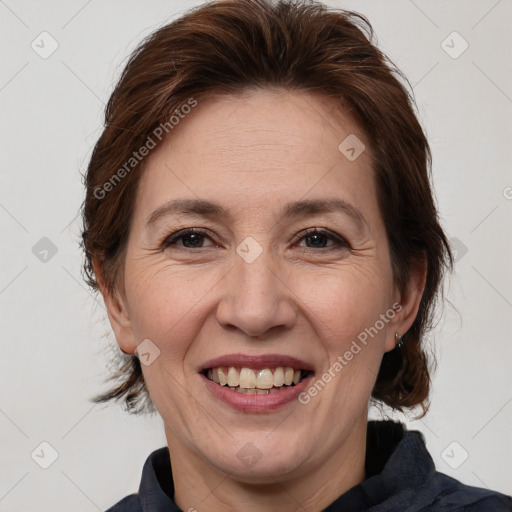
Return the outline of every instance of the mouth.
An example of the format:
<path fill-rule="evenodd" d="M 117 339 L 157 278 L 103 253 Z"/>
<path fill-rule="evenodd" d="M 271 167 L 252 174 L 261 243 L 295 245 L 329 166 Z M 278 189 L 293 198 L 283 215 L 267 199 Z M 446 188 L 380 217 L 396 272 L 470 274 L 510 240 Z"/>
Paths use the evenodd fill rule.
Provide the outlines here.
<path fill-rule="evenodd" d="M 217 357 L 206 362 L 198 370 L 206 389 L 214 398 L 233 409 L 243 413 L 265 414 L 280 410 L 283 407 L 292 407 L 294 403 L 298 403 L 298 397 L 307 387 L 312 380 L 315 372 L 313 364 L 306 362 L 310 359 L 302 360 L 289 355 L 275 353 L 257 355 L 251 354 L 233 353 Z"/>
<path fill-rule="evenodd" d="M 237 393 L 248 395 L 266 395 L 279 393 L 296 386 L 314 373 L 310 370 L 297 368 L 286 366 L 278 366 L 273 368 L 267 367 L 256 369 L 247 367 L 225 366 L 216 366 L 203 370 L 203 375 L 209 380 L 219 386 Z"/>

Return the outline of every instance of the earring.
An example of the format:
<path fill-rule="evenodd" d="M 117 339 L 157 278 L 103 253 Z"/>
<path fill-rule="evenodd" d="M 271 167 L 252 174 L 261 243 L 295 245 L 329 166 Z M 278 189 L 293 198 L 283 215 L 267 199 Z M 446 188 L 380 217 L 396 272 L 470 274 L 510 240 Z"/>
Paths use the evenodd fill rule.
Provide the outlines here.
<path fill-rule="evenodd" d="M 397 333 L 395 333 L 396 348 L 401 349 L 403 346 L 403 336 L 401 336 Z"/>

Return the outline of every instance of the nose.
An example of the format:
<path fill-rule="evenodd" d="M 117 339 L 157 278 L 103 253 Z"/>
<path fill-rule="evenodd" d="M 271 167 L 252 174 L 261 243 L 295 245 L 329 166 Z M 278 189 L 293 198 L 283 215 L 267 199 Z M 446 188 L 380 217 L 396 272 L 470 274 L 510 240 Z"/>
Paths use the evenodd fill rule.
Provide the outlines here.
<path fill-rule="evenodd" d="M 266 256 L 264 251 L 256 260 L 249 263 L 236 254 L 234 265 L 225 277 L 225 281 L 222 296 L 216 311 L 217 320 L 223 327 L 239 329 L 249 336 L 254 337 L 262 336 L 273 328 L 289 329 L 295 324 L 297 316 L 293 292 L 287 278 L 270 259 Z"/>

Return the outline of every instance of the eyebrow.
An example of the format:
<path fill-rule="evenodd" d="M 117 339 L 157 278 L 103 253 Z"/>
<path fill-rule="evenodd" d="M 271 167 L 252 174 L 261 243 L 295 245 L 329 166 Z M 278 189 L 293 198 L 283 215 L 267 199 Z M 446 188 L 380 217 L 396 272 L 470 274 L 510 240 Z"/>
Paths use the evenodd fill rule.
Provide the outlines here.
<path fill-rule="evenodd" d="M 310 215 L 341 212 L 350 217 L 359 224 L 363 224 L 368 225 L 362 213 L 356 207 L 342 199 L 336 198 L 326 198 L 322 199 L 316 199 L 302 200 L 289 203 L 284 206 L 281 212 L 282 219 L 291 219 L 303 217 Z M 172 214 L 189 214 L 226 220 L 231 218 L 230 213 L 218 203 L 199 199 L 176 199 L 168 202 L 159 207 L 148 216 L 147 225 L 153 224 L 162 217 Z"/>

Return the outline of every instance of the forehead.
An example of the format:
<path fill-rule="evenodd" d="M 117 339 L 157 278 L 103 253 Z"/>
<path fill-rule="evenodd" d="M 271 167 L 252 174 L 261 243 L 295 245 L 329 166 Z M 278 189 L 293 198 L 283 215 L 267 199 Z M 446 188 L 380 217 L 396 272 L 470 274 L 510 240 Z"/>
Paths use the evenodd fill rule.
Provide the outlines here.
<path fill-rule="evenodd" d="M 222 162 L 223 155 L 229 163 L 229 157 L 236 158 L 236 162 L 246 162 L 249 170 L 263 169 L 265 163 L 272 169 L 271 162 L 276 158 L 276 164 L 283 162 L 290 163 L 295 160 L 306 159 L 313 161 L 340 156 L 338 145 L 345 137 L 353 133 L 364 139 L 362 131 L 339 100 L 312 93 L 286 90 L 276 88 L 267 90 L 247 90 L 236 95 L 211 94 L 198 100 L 198 107 L 182 120 L 168 139 L 163 149 L 175 150 L 184 144 L 193 153 L 195 158 L 208 160 L 212 153 Z M 250 159 L 256 154 L 263 159 L 260 165 L 250 166 Z"/>
<path fill-rule="evenodd" d="M 214 198 L 218 202 L 228 201 L 244 209 L 268 207 L 273 201 L 295 200 L 299 197 L 316 197 L 327 193 L 360 202 L 369 194 L 375 198 L 370 150 L 363 132 L 339 101 L 316 94 L 275 89 L 271 90 L 246 91 L 236 95 L 211 95 L 198 99 L 198 105 L 175 127 L 166 141 L 149 155 L 139 189 L 143 205 L 157 206 L 175 196 L 210 199 Z M 351 143 L 360 141 L 361 145 L 355 148 L 358 152 L 365 148 L 356 159 L 347 158 L 345 140 Z"/>

